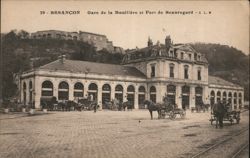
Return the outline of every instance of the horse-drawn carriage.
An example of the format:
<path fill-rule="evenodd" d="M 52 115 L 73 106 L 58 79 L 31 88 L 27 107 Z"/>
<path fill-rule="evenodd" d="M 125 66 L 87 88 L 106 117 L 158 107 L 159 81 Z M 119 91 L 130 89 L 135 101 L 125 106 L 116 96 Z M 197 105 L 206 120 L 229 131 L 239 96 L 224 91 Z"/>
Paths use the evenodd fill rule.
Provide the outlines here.
<path fill-rule="evenodd" d="M 54 96 L 52 97 L 41 97 L 40 102 L 40 106 L 41 104 L 42 109 L 48 109 L 50 111 L 68 111 L 75 110 L 79 111 L 86 110 L 92 110 L 96 108 L 97 110 L 98 106 L 97 103 L 94 101 L 90 101 L 87 99 L 79 99 L 78 101 L 68 100 L 60 100 L 58 101 Z"/>
<path fill-rule="evenodd" d="M 170 119 L 175 119 L 177 115 L 180 115 L 181 118 L 184 118 L 186 115 L 186 111 L 183 109 L 178 108 L 176 105 L 177 104 L 172 104 L 167 102 L 159 103 L 155 103 L 151 101 L 147 100 L 145 100 L 144 103 L 147 107 L 150 113 L 151 117 L 151 119 L 153 119 L 153 115 L 152 113 L 153 111 L 157 111 L 158 112 L 158 116 L 159 120 L 161 118 L 166 118 L 166 116 L 169 116 Z"/>
<path fill-rule="evenodd" d="M 215 104 L 212 108 L 211 113 L 211 117 L 209 121 L 211 122 L 211 126 L 215 120 L 216 124 L 216 128 L 218 127 L 218 123 L 220 123 L 220 118 L 221 120 L 222 125 L 219 126 L 223 126 L 223 121 L 229 121 L 231 124 L 232 125 L 235 121 L 238 125 L 240 121 L 240 111 L 235 110 L 231 110 L 225 105 L 221 103 L 217 103 L 219 104 Z"/>
<path fill-rule="evenodd" d="M 177 115 L 180 115 L 181 118 L 185 118 L 186 114 L 186 111 L 182 109 L 176 107 L 176 105 L 174 105 L 168 104 L 170 105 L 166 105 L 165 108 L 164 107 L 161 111 L 161 117 L 164 118 L 167 116 L 169 116 L 170 119 L 175 119 Z"/>
<path fill-rule="evenodd" d="M 196 105 L 195 107 L 191 107 L 191 112 L 193 113 L 195 111 L 199 113 L 200 112 L 205 112 L 209 110 L 210 105 L 208 104 L 201 103 L 201 104 Z"/>

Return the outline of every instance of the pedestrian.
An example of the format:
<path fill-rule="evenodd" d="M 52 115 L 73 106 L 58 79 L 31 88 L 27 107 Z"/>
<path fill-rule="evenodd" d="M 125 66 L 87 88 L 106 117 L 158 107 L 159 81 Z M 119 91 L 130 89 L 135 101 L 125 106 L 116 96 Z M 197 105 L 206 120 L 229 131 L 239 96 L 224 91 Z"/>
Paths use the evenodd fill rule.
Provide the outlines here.
<path fill-rule="evenodd" d="M 224 105 L 221 101 L 219 101 L 217 107 L 218 105 L 217 110 L 217 115 L 219 123 L 220 128 L 223 128 L 223 120 L 226 110 L 226 109 Z"/>

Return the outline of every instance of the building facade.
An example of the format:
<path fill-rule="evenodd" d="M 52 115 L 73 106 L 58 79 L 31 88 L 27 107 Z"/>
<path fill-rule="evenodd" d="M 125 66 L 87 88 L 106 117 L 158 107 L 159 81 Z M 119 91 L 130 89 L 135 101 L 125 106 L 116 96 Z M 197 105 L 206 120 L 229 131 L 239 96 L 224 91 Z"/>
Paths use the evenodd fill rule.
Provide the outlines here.
<path fill-rule="evenodd" d="M 40 108 L 40 98 L 54 96 L 59 100 L 76 100 L 82 98 L 87 95 L 92 94 L 102 109 L 106 108 L 104 103 L 115 98 L 123 102 L 124 98 L 128 100 L 133 104 L 135 109 L 144 109 L 143 100 L 149 99 L 155 102 L 162 102 L 163 97 L 167 96 L 170 102 L 175 103 L 181 108 L 189 108 L 194 107 L 203 102 L 207 104 L 218 102 L 220 100 L 232 103 L 232 108 L 237 109 L 242 106 L 244 99 L 244 91 L 242 87 L 231 83 L 217 77 L 208 75 L 208 63 L 205 57 L 200 53 L 195 50 L 189 45 L 182 44 L 174 45 L 171 40 L 170 35 L 165 38 L 165 45 L 158 42 L 154 45 L 150 38 L 147 47 L 140 49 L 136 49 L 129 52 L 125 55 L 121 65 L 106 64 L 82 61 L 67 60 L 63 56 L 59 59 L 46 65 L 42 66 L 37 69 L 26 72 L 21 75 L 21 101 L 25 104 L 34 103 L 36 108 Z"/>
<path fill-rule="evenodd" d="M 32 33 L 31 34 L 31 38 L 34 39 L 45 39 L 50 38 L 55 39 L 74 40 L 78 40 L 83 41 L 87 43 L 91 44 L 95 47 L 97 51 L 104 49 L 105 49 L 111 52 L 114 52 L 114 49 L 112 41 L 109 41 L 107 37 L 104 35 L 103 35 L 87 32 L 78 31 L 80 32 L 70 32 L 55 30 L 45 30 L 43 31 L 39 31 Z"/>

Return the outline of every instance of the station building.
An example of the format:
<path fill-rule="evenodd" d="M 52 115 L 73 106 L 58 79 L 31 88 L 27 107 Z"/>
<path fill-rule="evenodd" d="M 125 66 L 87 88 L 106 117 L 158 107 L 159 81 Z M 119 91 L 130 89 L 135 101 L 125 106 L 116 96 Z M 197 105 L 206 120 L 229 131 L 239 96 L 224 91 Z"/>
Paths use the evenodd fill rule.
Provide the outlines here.
<path fill-rule="evenodd" d="M 212 104 L 216 103 L 220 100 L 226 102 L 231 102 L 233 110 L 241 107 L 244 101 L 244 89 L 238 85 L 229 82 L 217 77 L 208 75 L 208 62 L 204 55 L 193 49 L 190 45 L 184 44 L 173 44 L 169 35 L 165 40 L 165 45 L 158 42 L 154 45 L 151 39 L 148 40 L 148 44 L 146 48 L 132 50 L 125 55 L 121 64 L 119 65 L 98 63 L 85 61 L 68 60 L 63 55 L 57 60 L 33 70 L 25 72 L 21 75 L 21 101 L 25 104 L 34 103 L 36 108 L 40 108 L 40 98 L 54 96 L 59 100 L 75 100 L 80 99 L 87 95 L 92 94 L 102 110 L 106 108 L 104 101 L 109 101 L 115 98 L 122 102 L 126 97 L 132 103 L 135 109 L 144 109 L 143 101 L 148 98 L 154 102 L 162 102 L 163 97 L 167 96 L 170 102 L 175 103 L 181 108 L 189 108 L 194 107 L 202 101 L 207 104 Z"/>

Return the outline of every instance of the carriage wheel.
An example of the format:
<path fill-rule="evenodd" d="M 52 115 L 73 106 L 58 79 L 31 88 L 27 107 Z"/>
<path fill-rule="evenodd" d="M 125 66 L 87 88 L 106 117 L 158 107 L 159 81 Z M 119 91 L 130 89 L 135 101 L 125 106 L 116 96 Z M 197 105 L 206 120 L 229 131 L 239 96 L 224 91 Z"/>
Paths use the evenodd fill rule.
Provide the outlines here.
<path fill-rule="evenodd" d="M 231 119 L 229 120 L 231 125 L 233 124 L 233 119 Z"/>
<path fill-rule="evenodd" d="M 213 123 L 213 118 L 212 116 L 210 120 L 212 126 Z"/>
<path fill-rule="evenodd" d="M 185 118 L 186 114 L 185 110 L 184 112 L 183 110 L 180 114 L 181 118 Z"/>
<path fill-rule="evenodd" d="M 237 125 L 238 123 L 239 125 L 240 120 L 238 117 L 236 120 Z"/>
<path fill-rule="evenodd" d="M 169 118 L 171 119 L 175 119 L 176 117 L 176 115 L 172 110 L 169 114 Z"/>

